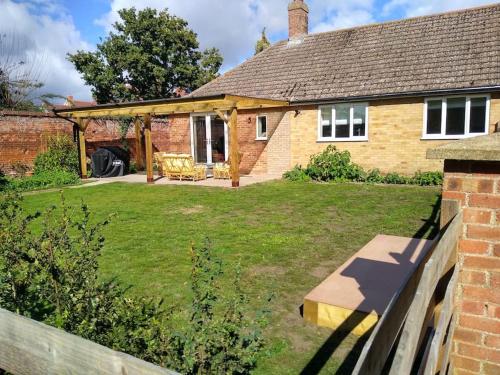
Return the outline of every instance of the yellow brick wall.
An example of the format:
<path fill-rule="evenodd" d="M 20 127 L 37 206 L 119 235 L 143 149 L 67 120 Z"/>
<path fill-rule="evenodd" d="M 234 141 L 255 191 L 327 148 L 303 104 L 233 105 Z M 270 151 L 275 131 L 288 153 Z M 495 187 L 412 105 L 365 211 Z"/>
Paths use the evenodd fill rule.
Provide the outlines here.
<path fill-rule="evenodd" d="M 310 156 L 323 150 L 330 144 L 336 145 L 338 149 L 350 151 L 353 161 L 367 169 L 379 168 L 383 173 L 394 172 L 411 175 L 418 171 L 435 171 L 442 170 L 443 166 L 441 161 L 426 159 L 426 150 L 450 142 L 450 140 L 421 140 L 423 126 L 424 98 L 409 98 L 407 99 L 398 99 L 374 101 L 369 103 L 368 117 L 369 135 L 367 142 L 317 142 L 318 111 L 317 107 L 311 106 L 302 108 L 298 116 L 291 115 L 291 165 L 307 165 Z M 490 109 L 490 132 L 494 131 L 496 123 L 500 121 L 500 94 L 495 94 L 491 96 Z"/>

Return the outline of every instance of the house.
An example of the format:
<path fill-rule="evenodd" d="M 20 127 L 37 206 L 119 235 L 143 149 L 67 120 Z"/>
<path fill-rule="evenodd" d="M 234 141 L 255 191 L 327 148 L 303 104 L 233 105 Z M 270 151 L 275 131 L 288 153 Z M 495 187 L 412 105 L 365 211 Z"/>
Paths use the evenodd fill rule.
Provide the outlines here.
<path fill-rule="evenodd" d="M 104 105 L 55 111 L 62 116 L 83 120 L 104 115 L 109 116 L 131 114 L 148 120 L 145 129 L 148 181 L 153 182 L 152 152 L 157 151 L 192 154 L 197 163 L 211 165 L 228 159 L 233 153 L 233 187 L 239 184 L 239 174 L 280 174 L 297 164 L 306 165 L 311 156 L 331 145 L 350 151 L 353 160 L 364 168 L 405 174 L 442 169 L 442 161 L 426 159 L 426 151 L 452 140 L 477 136 L 494 132 L 500 119 L 500 4 L 309 35 L 308 28 L 309 8 L 303 0 L 294 0 L 288 5 L 289 25 L 289 38 L 274 45 L 190 94 L 181 98 Z M 169 117 L 155 126 L 154 118 L 160 115 Z M 235 160 L 242 156 L 238 171 Z M 81 136 L 84 137 L 85 127 L 81 127 Z M 86 152 L 82 141 L 80 151 Z M 229 131 L 234 124 L 236 131 Z"/>
<path fill-rule="evenodd" d="M 500 119 L 500 4 L 316 34 L 308 34 L 308 7 L 303 0 L 293 0 L 289 6 L 289 39 L 278 43 L 194 92 L 193 96 L 205 96 L 225 93 L 290 101 L 286 114 L 279 108 L 264 111 L 250 110 L 239 114 L 240 149 L 243 154 L 242 170 L 246 173 L 280 173 L 297 164 L 306 165 L 310 156 L 321 151 L 330 143 L 342 150 L 349 150 L 354 161 L 367 169 L 378 168 L 382 171 L 412 174 L 418 170 L 442 170 L 441 162 L 426 159 L 426 151 L 449 141 L 493 132 Z M 197 116 L 191 117 L 194 142 L 184 145 L 186 151 L 193 149 L 199 161 L 205 161 L 204 144 L 202 152 L 197 152 L 203 140 L 206 125 L 211 119 Z M 212 123 L 212 148 L 219 150 L 224 126 L 215 119 Z"/>

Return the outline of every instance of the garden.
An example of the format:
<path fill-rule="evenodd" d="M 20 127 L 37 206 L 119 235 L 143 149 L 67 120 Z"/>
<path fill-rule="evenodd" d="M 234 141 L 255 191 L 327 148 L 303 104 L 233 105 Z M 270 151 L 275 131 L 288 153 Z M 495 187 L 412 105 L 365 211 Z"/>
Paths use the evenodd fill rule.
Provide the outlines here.
<path fill-rule="evenodd" d="M 19 312 L 114 348 L 185 373 L 208 372 L 249 373 L 299 373 L 305 368 L 324 373 L 350 373 L 360 347 L 356 337 L 349 335 L 340 339 L 332 336 L 332 332 L 304 322 L 299 313 L 304 295 L 378 233 L 429 238 L 435 235 L 439 190 L 433 187 L 339 183 L 322 184 L 303 182 L 275 181 L 235 190 L 189 186 L 153 186 L 117 183 L 80 189 L 64 189 L 63 202 L 59 192 L 46 192 L 14 199 L 8 210 L 3 208 L 2 233 L 12 233 L 11 243 L 21 240 L 13 234 L 26 233 L 27 269 L 21 267 L 13 279 L 28 298 L 9 306 Z M 0 276 L 5 278 L 6 260 L 16 263 L 9 254 L 4 237 Z M 28 249 L 38 248 L 46 257 L 38 258 Z M 15 207 L 19 219 L 4 215 Z M 9 299 L 3 294 L 0 304 L 5 306 Z M 32 305 L 34 295 L 43 297 Z M 84 304 L 88 300 L 101 303 Z"/>

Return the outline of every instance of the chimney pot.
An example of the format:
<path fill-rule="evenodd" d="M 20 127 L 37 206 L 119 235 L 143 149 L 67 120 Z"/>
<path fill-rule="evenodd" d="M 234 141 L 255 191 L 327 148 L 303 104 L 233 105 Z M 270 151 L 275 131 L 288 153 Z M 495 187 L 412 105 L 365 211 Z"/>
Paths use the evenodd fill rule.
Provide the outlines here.
<path fill-rule="evenodd" d="M 289 23 L 289 40 L 296 39 L 308 34 L 309 24 L 309 9 L 306 3 L 302 0 L 292 0 L 288 7 Z"/>

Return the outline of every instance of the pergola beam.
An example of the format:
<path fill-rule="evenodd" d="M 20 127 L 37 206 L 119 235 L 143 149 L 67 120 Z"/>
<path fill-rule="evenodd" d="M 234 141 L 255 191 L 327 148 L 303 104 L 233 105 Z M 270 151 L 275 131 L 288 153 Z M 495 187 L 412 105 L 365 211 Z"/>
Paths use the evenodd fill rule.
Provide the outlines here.
<path fill-rule="evenodd" d="M 88 177 L 87 165 L 86 152 L 86 147 L 85 132 L 88 122 L 80 118 L 77 121 L 78 129 L 79 151 L 80 160 L 81 174 L 81 179 L 87 179 Z"/>
<path fill-rule="evenodd" d="M 148 183 L 154 183 L 153 170 L 153 150 L 151 130 L 151 117 L 161 115 L 184 114 L 214 112 L 228 124 L 230 136 L 230 166 L 232 186 L 239 187 L 240 175 L 239 169 L 240 161 L 237 120 L 238 110 L 288 107 L 289 103 L 285 101 L 229 95 L 224 94 L 210 97 L 187 97 L 171 99 L 101 105 L 89 107 L 74 107 L 66 109 L 60 109 L 54 111 L 59 117 L 75 118 L 79 126 L 81 165 L 82 163 L 82 178 L 86 178 L 87 174 L 85 148 L 85 120 L 94 118 L 127 116 L 144 117 L 144 133 L 147 179 Z M 142 146 L 139 120 L 135 119 L 136 144 L 139 167 L 142 162 Z"/>

